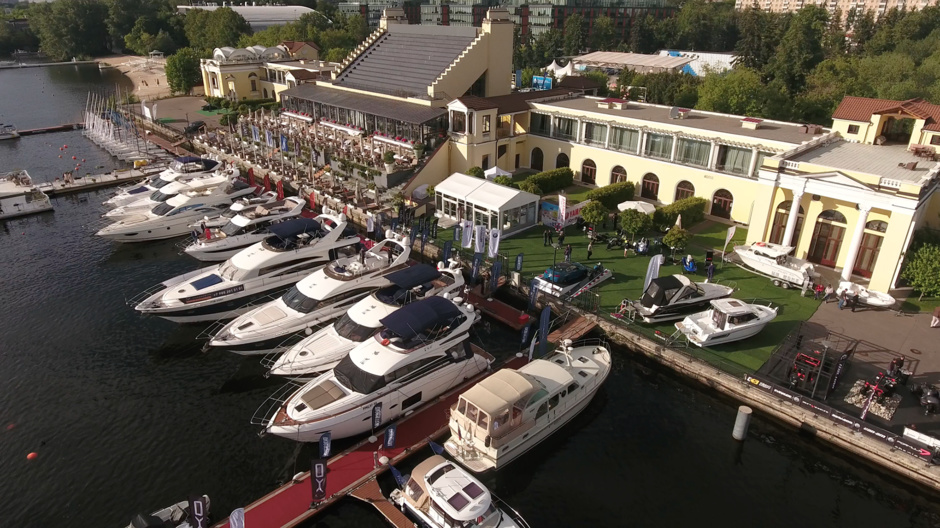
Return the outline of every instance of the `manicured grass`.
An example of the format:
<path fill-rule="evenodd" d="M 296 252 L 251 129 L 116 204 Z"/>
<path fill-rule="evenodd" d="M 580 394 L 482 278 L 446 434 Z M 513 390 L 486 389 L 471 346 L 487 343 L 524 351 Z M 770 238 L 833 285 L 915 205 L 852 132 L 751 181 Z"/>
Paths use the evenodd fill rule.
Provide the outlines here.
<path fill-rule="evenodd" d="M 910 297 L 904 300 L 900 306 L 900 310 L 906 312 L 913 312 L 932 313 L 940 304 L 940 298 L 932 297 L 925 297 L 919 300 L 919 294 L 915 292 L 912 292 Z"/>
<path fill-rule="evenodd" d="M 723 245 L 730 226 L 714 222 L 706 221 L 691 228 L 693 233 L 692 244 L 696 246 L 707 248 L 711 248 L 720 252 Z M 730 252 L 735 245 L 740 245 L 744 243 L 747 235 L 747 229 L 741 226 L 737 226 L 733 237 L 726 249 Z"/>
<path fill-rule="evenodd" d="M 588 199 L 587 194 L 594 188 L 577 185 L 572 185 L 565 188 L 563 191 L 567 196 L 567 201 L 570 206 L 579 203 Z"/>

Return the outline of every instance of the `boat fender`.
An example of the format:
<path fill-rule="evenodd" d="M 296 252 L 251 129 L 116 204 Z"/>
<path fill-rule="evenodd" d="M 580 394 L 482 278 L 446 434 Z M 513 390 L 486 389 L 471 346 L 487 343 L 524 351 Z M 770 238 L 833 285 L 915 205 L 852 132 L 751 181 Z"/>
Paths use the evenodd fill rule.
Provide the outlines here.
<path fill-rule="evenodd" d="M 382 340 L 382 344 L 383 346 L 387 346 L 390 342 L 390 340 L 386 338 Z"/>
<path fill-rule="evenodd" d="M 761 247 L 763 247 L 767 245 L 763 242 L 756 242 L 755 245 Z"/>

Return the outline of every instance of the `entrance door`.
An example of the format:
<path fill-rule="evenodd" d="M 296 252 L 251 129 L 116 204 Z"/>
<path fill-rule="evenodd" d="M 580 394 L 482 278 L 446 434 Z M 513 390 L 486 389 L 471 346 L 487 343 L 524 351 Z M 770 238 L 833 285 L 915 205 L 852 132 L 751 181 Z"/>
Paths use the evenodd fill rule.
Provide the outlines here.
<path fill-rule="evenodd" d="M 825 222 L 817 222 L 814 232 L 813 241 L 808 258 L 809 261 L 829 267 L 835 267 L 838 254 L 844 234 L 846 228 Z"/>
<path fill-rule="evenodd" d="M 870 278 L 878 255 L 883 236 L 865 232 L 861 245 L 859 249 L 858 256 L 854 265 L 853 273 L 857 274 L 864 277 Z"/>

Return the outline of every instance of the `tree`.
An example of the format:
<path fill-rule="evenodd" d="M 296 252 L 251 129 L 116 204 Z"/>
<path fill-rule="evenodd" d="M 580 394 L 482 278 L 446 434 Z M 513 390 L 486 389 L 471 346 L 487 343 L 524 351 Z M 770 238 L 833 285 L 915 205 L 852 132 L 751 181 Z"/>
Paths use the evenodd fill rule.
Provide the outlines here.
<path fill-rule="evenodd" d="M 584 77 L 596 82 L 600 87 L 598 94 L 600 96 L 606 96 L 608 92 L 608 88 L 610 81 L 609 75 L 601 70 L 591 70 L 581 75 Z"/>
<path fill-rule="evenodd" d="M 687 230 L 677 227 L 672 227 L 663 238 L 663 243 L 668 247 L 674 250 L 681 250 L 685 248 L 691 237 Z"/>
<path fill-rule="evenodd" d="M 823 38 L 828 20 L 828 13 L 823 7 L 811 5 L 799 10 L 792 20 L 778 47 L 774 56 L 765 70 L 769 77 L 781 81 L 789 94 L 796 94 L 804 89 L 808 73 L 824 59 L 823 48 Z"/>
<path fill-rule="evenodd" d="M 585 27 L 585 21 L 583 15 L 576 13 L 571 15 L 565 20 L 564 27 L 563 46 L 564 54 L 570 56 L 578 55 L 585 46 L 587 38 Z"/>
<path fill-rule="evenodd" d="M 493 182 L 497 184 L 502 185 L 509 187 L 513 187 L 513 180 L 511 176 L 506 176 L 502 175 L 494 178 Z"/>
<path fill-rule="evenodd" d="M 600 201 L 592 200 L 585 206 L 580 209 L 580 214 L 586 223 L 593 225 L 599 225 L 605 221 L 609 214 L 609 209 L 603 205 Z"/>
<path fill-rule="evenodd" d="M 200 54 L 207 55 L 215 48 L 237 45 L 241 37 L 252 33 L 250 26 L 244 18 L 229 7 L 224 7 L 211 11 L 199 9 L 192 9 L 187 12 L 184 24 L 186 36 L 190 47 L 200 52 Z"/>
<path fill-rule="evenodd" d="M 920 300 L 924 295 L 933 296 L 940 295 L 940 246 L 933 244 L 925 244 L 915 250 L 908 256 L 901 276 L 908 281 L 914 289 L 920 293 Z"/>
<path fill-rule="evenodd" d="M 761 82 L 759 73 L 752 69 L 743 66 L 718 74 L 713 74 L 706 76 L 698 92 L 699 97 L 697 108 L 710 111 L 757 117 L 779 117 L 774 115 L 778 110 L 781 100 L 785 100 L 785 95 L 777 91 L 774 86 L 766 85 Z"/>
<path fill-rule="evenodd" d="M 629 209 L 620 213 L 620 221 L 622 229 L 631 235 L 631 242 L 639 234 L 649 230 L 652 226 L 652 218 L 647 214 L 633 209 Z"/>
<path fill-rule="evenodd" d="M 467 175 L 469 175 L 477 178 L 481 178 L 481 179 L 485 177 L 484 171 L 480 166 L 475 166 L 467 169 Z"/>
<path fill-rule="evenodd" d="M 199 55 L 193 48 L 182 48 L 166 59 L 165 72 L 166 72 L 167 82 L 174 93 L 189 93 L 193 87 L 202 83 Z"/>
<path fill-rule="evenodd" d="M 842 57 L 847 51 L 845 30 L 842 25 L 841 18 L 842 20 L 841 10 L 836 9 L 832 15 L 825 33 L 823 43 L 824 53 L 827 58 Z"/>
<path fill-rule="evenodd" d="M 654 32 L 656 23 L 655 19 L 650 15 L 643 16 L 639 15 L 635 20 L 631 19 L 632 23 L 630 30 L 629 45 L 630 51 L 636 53 L 652 53 L 659 48 L 659 43 Z"/>
<path fill-rule="evenodd" d="M 54 60 L 64 61 L 76 57 L 86 58 L 101 55 L 108 51 L 108 29 L 105 21 L 107 17 L 107 5 L 97 0 L 58 0 L 50 3 L 35 3 L 31 5 L 29 13 L 29 23 L 31 28 L 39 38 L 41 51 Z"/>
<path fill-rule="evenodd" d="M 591 49 L 597 51 L 605 51 L 610 50 L 614 47 L 616 40 L 616 29 L 611 18 L 605 15 L 595 18 L 591 32 Z"/>

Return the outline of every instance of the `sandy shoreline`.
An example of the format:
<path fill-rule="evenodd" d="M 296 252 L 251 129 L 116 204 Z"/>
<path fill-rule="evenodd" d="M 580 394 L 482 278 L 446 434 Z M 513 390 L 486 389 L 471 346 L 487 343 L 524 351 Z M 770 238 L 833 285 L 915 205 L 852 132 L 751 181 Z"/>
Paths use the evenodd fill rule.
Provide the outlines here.
<path fill-rule="evenodd" d="M 131 81 L 135 95 L 141 100 L 150 100 L 167 97 L 171 95 L 166 79 L 164 68 L 164 60 L 155 60 L 151 61 L 146 57 L 130 55 L 116 55 L 96 59 L 100 66 L 112 66 L 118 69 Z"/>

